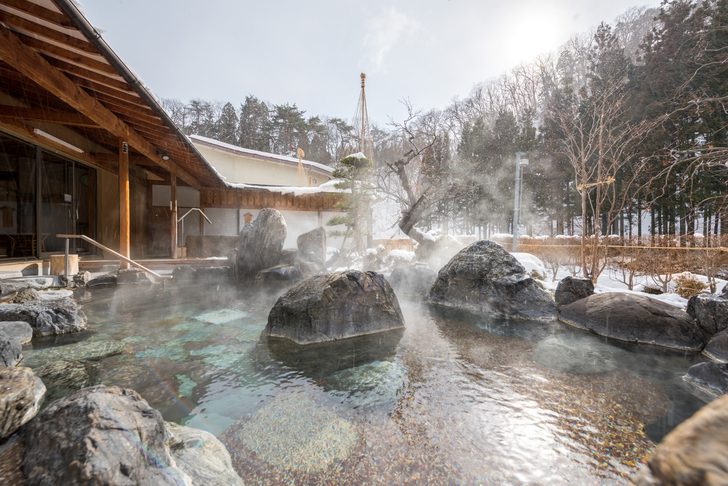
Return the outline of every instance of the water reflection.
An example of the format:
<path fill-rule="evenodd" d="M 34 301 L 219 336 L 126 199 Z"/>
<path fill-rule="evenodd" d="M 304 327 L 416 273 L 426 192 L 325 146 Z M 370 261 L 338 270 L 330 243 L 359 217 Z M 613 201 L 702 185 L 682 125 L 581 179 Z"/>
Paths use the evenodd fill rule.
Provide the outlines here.
<path fill-rule="evenodd" d="M 467 484 L 628 484 L 625 478 L 653 447 L 642 426 L 655 439 L 702 404 L 680 380 L 695 358 L 617 343 L 554 323 L 501 320 L 431 309 L 419 302 L 401 301 L 407 329 L 350 340 L 302 347 L 286 341 L 260 338 L 276 293 L 230 288 L 209 291 L 209 299 L 190 299 L 190 289 L 161 288 L 143 289 L 124 288 L 95 290 L 83 307 L 90 319 L 85 341 L 94 349 L 122 349 L 121 355 L 89 357 L 79 351 L 68 365 L 45 370 L 55 399 L 81 386 L 98 383 L 134 388 L 168 420 L 213 431 L 230 448 L 234 465 L 248 484 L 296 483 Z M 27 362 L 47 365 L 40 349 L 25 348 Z M 78 338 L 46 344 L 81 351 Z"/>

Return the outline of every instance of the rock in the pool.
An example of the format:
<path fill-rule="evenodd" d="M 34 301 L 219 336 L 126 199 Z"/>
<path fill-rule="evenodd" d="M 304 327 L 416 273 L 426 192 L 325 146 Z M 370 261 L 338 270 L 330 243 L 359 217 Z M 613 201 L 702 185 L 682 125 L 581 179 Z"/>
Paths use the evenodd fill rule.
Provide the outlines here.
<path fill-rule="evenodd" d="M 0 304 L 0 321 L 24 321 L 30 324 L 33 329 L 34 336 L 38 337 L 82 331 L 86 328 L 86 317 L 74 301 L 69 298 L 55 301 L 35 301 L 22 304 Z"/>
<path fill-rule="evenodd" d="M 37 413 L 46 390 L 41 380 L 35 376 L 30 368 L 22 367 L 13 367 L 11 368 L 0 368 L 0 439 L 7 437 L 32 418 Z"/>
<path fill-rule="evenodd" d="M 704 349 L 703 354 L 714 360 L 724 362 L 728 362 L 728 330 L 725 330 L 712 336 L 709 340 Z"/>
<path fill-rule="evenodd" d="M 603 293 L 590 296 L 563 307 L 560 314 L 561 321 L 579 328 L 590 330 L 600 335 L 627 342 L 654 345 L 694 353 L 700 352 L 705 344 L 705 339 L 697 324 L 687 313 L 671 305 L 645 296 L 623 293 Z"/>
<path fill-rule="evenodd" d="M 169 444 L 169 449 L 178 467 L 189 476 L 193 485 L 212 485 L 243 486 L 243 482 L 239 475 L 233 469 L 230 455 L 225 447 L 217 438 L 207 431 L 179 425 L 171 422 L 166 422 L 166 428 L 174 437 Z"/>
<path fill-rule="evenodd" d="M 120 285 L 143 284 L 153 284 L 155 280 L 153 276 L 138 268 L 133 267 L 126 269 L 119 269 L 117 273 L 117 284 Z"/>
<path fill-rule="evenodd" d="M 728 392 L 728 363 L 704 362 L 691 366 L 684 378 L 685 381 L 702 390 L 716 398 L 721 396 Z"/>
<path fill-rule="evenodd" d="M 10 338 L 15 340 L 22 344 L 30 342 L 33 336 L 33 329 L 26 321 L 5 321 L 0 323 L 0 332 L 6 333 Z"/>
<path fill-rule="evenodd" d="M 135 391 L 116 387 L 94 386 L 54 402 L 22 428 L 26 446 L 23 462 L 23 471 L 29 484 L 180 485 L 191 485 L 190 477 L 177 467 L 166 445 L 169 439 L 161 414 L 152 408 Z"/>
<path fill-rule="evenodd" d="M 678 426 L 664 438 L 632 480 L 636 486 L 707 486 L 728 484 L 728 423 L 728 395 L 724 395 L 706 405 L 690 418 Z"/>
<path fill-rule="evenodd" d="M 404 319 L 397 299 L 389 284 L 381 274 L 349 270 L 344 272 L 309 277 L 293 287 L 280 297 L 270 312 L 265 332 L 268 337 L 289 339 L 299 344 L 305 344 L 342 339 L 385 331 L 404 328 Z"/>
<path fill-rule="evenodd" d="M 554 297 L 555 301 L 559 308 L 572 303 L 578 300 L 594 294 L 594 284 L 590 279 L 567 276 L 559 282 Z"/>
<path fill-rule="evenodd" d="M 511 317 L 554 320 L 557 315 L 557 306 L 547 291 L 526 273 L 525 268 L 499 244 L 484 239 L 468 246 L 453 257 L 448 264 L 439 271 L 438 276 L 429 293 L 429 302 L 440 305 Z"/>
<path fill-rule="evenodd" d="M 695 318 L 702 329 L 709 335 L 713 335 L 728 328 L 728 299 L 715 294 L 701 294 L 690 297 L 687 307 L 687 312 L 691 317 Z"/>

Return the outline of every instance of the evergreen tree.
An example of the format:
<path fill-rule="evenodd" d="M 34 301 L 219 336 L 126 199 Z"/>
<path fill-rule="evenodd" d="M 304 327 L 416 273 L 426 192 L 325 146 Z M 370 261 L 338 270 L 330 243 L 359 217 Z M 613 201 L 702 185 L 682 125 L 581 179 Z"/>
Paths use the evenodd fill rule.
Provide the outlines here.
<path fill-rule="evenodd" d="M 232 144 L 236 144 L 237 140 L 238 124 L 238 116 L 232 104 L 228 102 L 223 107 L 220 116 L 216 122 L 215 131 L 216 139 L 222 142 Z"/>
<path fill-rule="evenodd" d="M 270 115 L 268 106 L 257 98 L 251 95 L 247 95 L 244 104 L 241 105 L 239 127 L 238 144 L 242 147 L 265 152 L 270 152 L 270 137 L 266 129 L 270 120 Z"/>

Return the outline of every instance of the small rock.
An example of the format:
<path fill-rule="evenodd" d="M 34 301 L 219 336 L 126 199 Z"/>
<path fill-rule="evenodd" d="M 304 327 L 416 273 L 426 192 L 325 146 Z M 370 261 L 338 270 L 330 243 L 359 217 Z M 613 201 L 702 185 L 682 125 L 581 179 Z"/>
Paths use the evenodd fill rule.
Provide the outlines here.
<path fill-rule="evenodd" d="M 705 362 L 691 366 L 684 378 L 684 380 L 716 398 L 728 392 L 728 363 Z"/>
<path fill-rule="evenodd" d="M 728 448 L 728 395 L 724 395 L 708 404 L 687 420 L 678 426 L 662 440 L 645 465 L 640 468 L 631 481 L 638 486 L 721 485 L 728 484 L 728 457 L 725 452 Z"/>
<path fill-rule="evenodd" d="M 73 276 L 73 281 L 76 286 L 81 287 L 86 286 L 92 278 L 91 273 L 87 271 L 83 271 Z"/>
<path fill-rule="evenodd" d="M 0 438 L 4 438 L 10 435 L 33 417 L 40 406 L 45 389 L 42 382 L 36 378 L 30 368 L 20 367 L 4 368 L 0 367 L 0 415 Z"/>
<path fill-rule="evenodd" d="M 170 422 L 165 422 L 166 428 L 174 437 L 169 446 L 170 452 L 179 468 L 190 477 L 193 485 L 218 485 L 243 486 L 243 481 L 233 468 L 230 455 L 226 448 L 217 438 L 207 431 L 183 426 Z"/>
<path fill-rule="evenodd" d="M 154 284 L 154 277 L 138 268 L 130 268 L 128 269 L 120 269 L 117 273 L 117 285 L 138 284 Z"/>
<path fill-rule="evenodd" d="M 94 386 L 80 391 L 53 403 L 22 429 L 27 447 L 23 461 L 23 470 L 29 484 L 46 484 L 50 477 L 53 484 L 154 485 L 191 485 L 190 478 L 177 467 L 166 446 L 168 436 L 161 414 L 150 407 L 135 391 L 116 387 Z M 49 443 L 60 446 L 49 447 Z"/>
<path fill-rule="evenodd" d="M 72 290 L 64 289 L 58 290 L 46 290 L 38 292 L 38 300 L 43 301 L 49 301 L 60 300 L 72 297 L 74 294 Z"/>
<path fill-rule="evenodd" d="M 29 302 L 22 304 L 6 304 L 0 305 L 0 321 L 24 321 L 30 324 L 36 337 L 62 334 L 80 331 L 86 329 L 86 317 L 73 300 L 67 298 L 62 300 L 45 302 Z"/>
<path fill-rule="evenodd" d="M 14 366 L 22 360 L 23 356 L 21 351 L 22 347 L 19 342 L 11 338 L 4 332 L 0 331 L 0 366 L 9 367 Z"/>
<path fill-rule="evenodd" d="M 270 312 L 265 332 L 267 336 L 284 338 L 300 344 L 330 341 L 395 329 L 405 328 L 404 319 L 397 299 L 389 284 L 381 274 L 351 270 L 345 272 L 309 277 L 292 288 L 280 297 Z"/>
<path fill-rule="evenodd" d="M 113 274 L 114 273 L 109 273 L 92 279 L 87 283 L 87 287 L 91 287 L 111 285 L 117 285 L 118 280 L 117 275 Z"/>
<path fill-rule="evenodd" d="M 33 334 L 33 329 L 26 321 L 5 321 L 0 323 L 0 331 L 6 333 L 11 339 L 15 340 L 21 344 L 24 344 L 31 341 Z"/>
<path fill-rule="evenodd" d="M 27 288 L 18 292 L 12 302 L 19 303 L 23 303 L 33 301 L 37 301 L 41 300 L 40 295 L 38 291 L 32 288 Z"/>
<path fill-rule="evenodd" d="M 722 362 L 728 362 L 728 330 L 725 330 L 712 336 L 709 340 L 702 353 L 714 360 Z"/>
<path fill-rule="evenodd" d="M 699 325 L 707 334 L 711 336 L 728 328 L 728 299 L 722 297 L 714 294 L 702 294 L 690 297 L 687 307 L 687 313 L 692 317 L 696 319 Z"/>
<path fill-rule="evenodd" d="M 570 304 L 578 300 L 594 294 L 594 284 L 590 279 L 567 276 L 558 283 L 554 298 L 558 307 L 561 308 L 562 306 Z"/>

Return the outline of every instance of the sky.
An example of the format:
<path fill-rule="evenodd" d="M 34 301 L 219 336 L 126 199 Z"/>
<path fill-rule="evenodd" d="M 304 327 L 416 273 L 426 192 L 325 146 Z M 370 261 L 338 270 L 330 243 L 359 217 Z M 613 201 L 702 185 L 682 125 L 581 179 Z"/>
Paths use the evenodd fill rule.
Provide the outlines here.
<path fill-rule="evenodd" d="M 444 109 L 456 98 L 465 98 L 475 84 L 496 78 L 520 64 L 557 49 L 574 34 L 587 32 L 603 21 L 609 22 L 632 6 L 658 7 L 660 0 L 500 0 L 401 0 L 357 2 L 346 0 L 244 0 L 80 0 L 82 10 L 110 46 L 158 98 L 220 100 L 238 108 L 248 94 L 275 104 L 294 103 L 309 116 L 339 117 L 352 121 L 360 92 L 360 73 L 367 73 L 366 95 L 370 123 L 382 126 L 402 120 L 406 113 L 401 100 L 408 99 L 416 109 Z"/>

